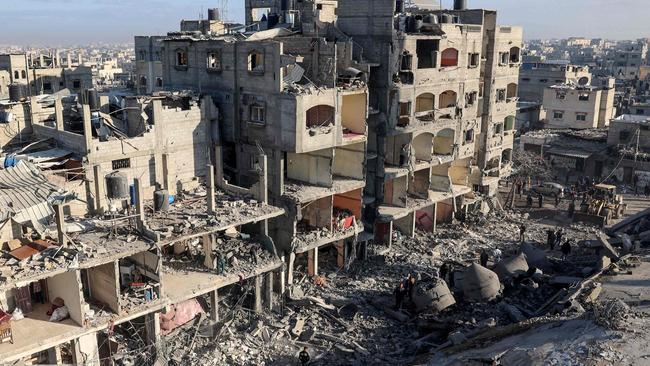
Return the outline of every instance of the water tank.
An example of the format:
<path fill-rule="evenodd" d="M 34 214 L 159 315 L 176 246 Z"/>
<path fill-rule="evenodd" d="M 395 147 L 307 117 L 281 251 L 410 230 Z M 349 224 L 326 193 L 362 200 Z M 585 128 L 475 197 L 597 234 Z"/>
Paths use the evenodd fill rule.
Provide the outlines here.
<path fill-rule="evenodd" d="M 433 14 L 429 14 L 425 16 L 424 21 L 425 23 L 432 24 L 436 24 L 438 23 L 438 19 L 437 15 Z"/>
<path fill-rule="evenodd" d="M 107 195 L 109 199 L 120 199 L 129 197 L 129 188 L 128 181 L 127 177 L 123 174 L 118 172 L 114 172 L 109 174 L 105 176 L 106 182 Z"/>
<path fill-rule="evenodd" d="M 449 14 L 442 14 L 440 18 L 440 23 L 447 24 L 449 24 L 453 23 L 453 16 Z"/>
<path fill-rule="evenodd" d="M 19 84 L 13 84 L 9 85 L 9 97 L 11 102 L 20 102 L 25 100 L 27 96 L 26 95 L 25 85 Z"/>
<path fill-rule="evenodd" d="M 466 10 L 468 6 L 467 1 L 468 0 L 454 0 L 454 10 Z"/>
<path fill-rule="evenodd" d="M 209 9 L 208 10 L 208 20 L 212 21 L 216 21 L 220 20 L 220 18 L 219 9 L 215 8 L 211 8 Z"/>
<path fill-rule="evenodd" d="M 169 209 L 170 202 L 170 198 L 169 193 L 167 190 L 158 190 L 154 192 L 154 209 L 156 212 L 161 211 L 165 211 Z"/>

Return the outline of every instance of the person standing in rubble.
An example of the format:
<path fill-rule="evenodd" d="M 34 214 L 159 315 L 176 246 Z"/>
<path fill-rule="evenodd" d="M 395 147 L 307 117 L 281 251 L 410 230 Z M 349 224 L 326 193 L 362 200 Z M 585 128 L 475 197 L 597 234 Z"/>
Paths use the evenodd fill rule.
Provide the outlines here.
<path fill-rule="evenodd" d="M 482 250 L 480 254 L 480 265 L 487 268 L 489 257 L 489 256 L 486 251 L 487 250 Z"/>
<path fill-rule="evenodd" d="M 556 240 L 555 242 L 556 246 L 560 246 L 562 241 L 563 233 L 563 229 L 561 228 L 559 229 L 558 229 L 555 236 L 556 236 Z"/>
<path fill-rule="evenodd" d="M 394 293 L 396 302 L 395 309 L 395 310 L 399 310 L 401 309 L 404 298 L 406 291 L 404 286 L 404 282 L 400 281 L 399 285 L 395 288 Z"/>
<path fill-rule="evenodd" d="M 447 263 L 446 262 L 442 264 L 439 270 L 439 277 L 445 281 L 446 282 L 448 282 L 448 280 L 447 276 L 449 272 L 449 267 Z"/>
<path fill-rule="evenodd" d="M 258 256 L 256 248 L 253 246 L 251 246 L 250 251 L 251 259 L 253 263 L 253 264 L 257 265 L 258 263 Z"/>
<path fill-rule="evenodd" d="M 216 259 L 216 267 L 219 274 L 220 275 L 224 275 L 226 263 L 225 258 L 221 252 L 217 252 Z"/>
<path fill-rule="evenodd" d="M 526 203 L 527 208 L 532 208 L 533 205 L 533 201 L 531 193 L 528 193 L 527 198 L 527 205 Z"/>
<path fill-rule="evenodd" d="M 539 194 L 538 199 L 539 208 L 542 208 L 543 207 L 544 199 L 542 194 Z"/>
<path fill-rule="evenodd" d="M 308 348 L 306 347 L 304 347 L 302 351 L 299 354 L 299 361 L 300 361 L 302 366 L 304 366 L 308 364 L 310 360 L 310 356 L 308 352 Z"/>
<path fill-rule="evenodd" d="M 409 299 L 411 302 L 413 299 L 413 294 L 415 289 L 416 281 L 416 277 L 411 274 L 409 274 L 406 287 L 407 291 L 408 291 Z"/>
<path fill-rule="evenodd" d="M 555 207 L 558 207 L 559 206 L 561 202 L 561 198 L 559 194 L 558 193 L 555 197 Z"/>
<path fill-rule="evenodd" d="M 572 244 L 571 246 L 572 239 L 567 239 L 561 247 L 562 255 L 563 253 L 562 259 L 567 259 L 570 254 L 572 250 Z"/>
<path fill-rule="evenodd" d="M 553 251 L 555 246 L 556 238 L 556 234 L 554 230 L 550 229 L 548 230 L 547 231 L 547 243 L 550 248 L 551 251 Z"/>
<path fill-rule="evenodd" d="M 525 224 L 521 224 L 519 228 L 519 241 L 524 243 L 525 239 L 526 226 Z"/>

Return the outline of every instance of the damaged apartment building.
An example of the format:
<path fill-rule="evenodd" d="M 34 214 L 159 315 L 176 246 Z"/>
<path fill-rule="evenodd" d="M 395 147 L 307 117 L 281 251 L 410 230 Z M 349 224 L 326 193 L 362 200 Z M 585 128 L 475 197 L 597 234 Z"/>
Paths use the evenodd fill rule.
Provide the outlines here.
<path fill-rule="evenodd" d="M 365 222 L 375 224 L 375 241 L 390 244 L 395 228 L 407 235 L 413 235 L 416 228 L 428 231 L 435 230 L 435 223 L 447 221 L 465 204 L 470 203 L 474 191 L 492 196 L 496 191 L 499 179 L 509 174 L 511 166 L 519 71 L 521 60 L 522 32 L 521 28 L 496 25 L 496 11 L 468 10 L 466 1 L 456 1 L 453 10 L 410 10 L 404 8 L 404 2 L 387 0 L 359 1 L 338 1 L 338 26 L 363 47 L 363 57 L 371 66 L 369 83 L 370 97 L 369 137 L 368 148 Z"/>

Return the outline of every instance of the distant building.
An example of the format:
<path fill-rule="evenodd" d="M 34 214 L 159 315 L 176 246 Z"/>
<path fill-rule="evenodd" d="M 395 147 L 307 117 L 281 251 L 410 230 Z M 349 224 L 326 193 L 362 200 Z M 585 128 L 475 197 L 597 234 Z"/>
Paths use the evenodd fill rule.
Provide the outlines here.
<path fill-rule="evenodd" d="M 588 67 L 571 65 L 564 62 L 550 61 L 543 61 L 539 62 L 534 62 L 524 63 L 520 71 L 518 97 L 523 100 L 534 102 L 542 102 L 545 89 L 553 85 L 563 84 L 588 85 L 591 83 L 592 77 Z"/>
<path fill-rule="evenodd" d="M 162 40 L 166 37 L 162 36 L 135 36 L 135 52 L 136 56 L 135 69 L 135 88 L 139 94 L 150 94 L 154 92 L 162 90 L 163 84 L 162 49 Z"/>
<path fill-rule="evenodd" d="M 546 88 L 544 92 L 543 105 L 546 112 L 545 126 L 548 128 L 561 128 L 582 129 L 599 128 L 606 127 L 611 119 L 615 116 L 614 98 L 615 94 L 614 85 L 614 79 L 605 79 L 602 86 L 578 86 L 570 84 L 564 84 L 556 85 Z"/>
<path fill-rule="evenodd" d="M 611 121 L 610 124 L 607 142 L 613 152 L 613 159 L 619 161 L 616 169 L 614 173 L 621 181 L 628 183 L 632 183 L 634 174 L 639 176 L 640 185 L 643 186 L 650 184 L 650 115 L 622 115 Z"/>

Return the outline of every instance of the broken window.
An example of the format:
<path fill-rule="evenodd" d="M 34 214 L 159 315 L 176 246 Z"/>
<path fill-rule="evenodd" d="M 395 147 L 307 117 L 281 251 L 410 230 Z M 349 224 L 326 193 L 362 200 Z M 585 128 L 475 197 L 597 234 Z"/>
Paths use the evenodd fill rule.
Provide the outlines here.
<path fill-rule="evenodd" d="M 510 63 L 516 64 L 520 62 L 520 48 L 518 47 L 512 47 L 510 50 L 509 54 L 510 58 Z"/>
<path fill-rule="evenodd" d="M 20 79 L 20 76 L 19 71 L 16 70 L 14 73 L 14 79 Z"/>
<path fill-rule="evenodd" d="M 455 107 L 457 102 L 457 93 L 453 91 L 449 90 L 440 94 L 439 101 L 439 108 L 446 108 Z"/>
<path fill-rule="evenodd" d="M 518 90 L 518 85 L 515 83 L 509 83 L 507 87 L 507 96 L 508 100 L 512 100 L 516 98 L 517 98 Z"/>
<path fill-rule="evenodd" d="M 472 143 L 474 140 L 474 130 L 472 129 L 465 131 L 465 144 Z"/>
<path fill-rule="evenodd" d="M 26 71 L 24 70 L 22 70 L 21 73 L 21 77 L 24 79 L 28 78 L 27 77 Z"/>
<path fill-rule="evenodd" d="M 75 79 L 74 81 L 73 79 L 73 87 L 74 89 L 78 89 L 81 88 L 81 81 L 79 79 Z"/>
<path fill-rule="evenodd" d="M 458 66 L 458 50 L 457 50 L 453 48 L 448 48 L 443 51 L 441 55 L 441 67 L 451 67 Z"/>
<path fill-rule="evenodd" d="M 530 82 L 531 79 L 529 78 L 522 78 L 521 81 L 524 82 Z"/>
<path fill-rule="evenodd" d="M 478 98 L 478 93 L 475 91 L 473 92 L 466 93 L 466 106 L 473 106 L 476 102 Z"/>
<path fill-rule="evenodd" d="M 307 110 L 306 115 L 306 128 L 309 129 L 323 127 L 335 124 L 334 123 L 335 113 L 334 107 L 326 105 L 318 105 Z"/>
<path fill-rule="evenodd" d="M 501 52 L 500 54 L 499 52 L 500 59 L 499 64 L 502 65 L 508 65 L 509 61 L 509 53 L 507 52 Z"/>
<path fill-rule="evenodd" d="M 468 56 L 468 67 L 473 68 L 478 67 L 480 62 L 480 54 L 478 53 L 469 53 Z"/>
<path fill-rule="evenodd" d="M 437 54 L 439 47 L 439 40 L 417 40 L 417 49 L 416 51 L 418 59 L 418 69 L 422 69 L 433 68 L 437 67 Z"/>
<path fill-rule="evenodd" d="M 219 52 L 209 52 L 207 55 L 207 68 L 211 70 L 221 70 L 222 66 L 221 61 L 221 56 Z"/>
<path fill-rule="evenodd" d="M 493 136 L 497 136 L 502 134 L 503 132 L 503 125 L 502 123 L 498 123 L 494 125 L 494 132 Z"/>
<path fill-rule="evenodd" d="M 140 80 L 139 82 L 140 86 L 147 86 L 147 80 L 146 76 L 140 76 L 139 80 Z"/>
<path fill-rule="evenodd" d="M 403 71 L 408 71 L 412 70 L 412 61 L 413 57 L 408 51 L 404 51 L 403 56 L 402 54 L 401 61 L 400 70 Z"/>
<path fill-rule="evenodd" d="M 559 120 L 563 119 L 563 111 L 554 111 L 553 114 L 553 118 L 557 120 Z"/>
<path fill-rule="evenodd" d="M 265 124 L 265 106 L 258 104 L 254 104 L 250 106 L 250 122 L 261 124 Z"/>
<path fill-rule="evenodd" d="M 401 102 L 400 105 L 400 117 L 405 116 L 410 116 L 411 112 L 411 103 L 410 101 L 408 102 Z"/>
<path fill-rule="evenodd" d="M 566 98 L 566 92 L 564 91 L 557 91 L 556 94 L 556 99 L 563 100 L 567 99 Z"/>
<path fill-rule="evenodd" d="M 582 92 L 584 93 L 579 93 L 578 99 L 580 100 L 578 101 L 589 101 L 590 95 L 590 93 L 586 92 Z"/>
<path fill-rule="evenodd" d="M 182 50 L 177 50 L 176 53 L 176 66 L 183 67 L 187 67 L 188 65 L 188 55 L 186 51 Z"/>
<path fill-rule="evenodd" d="M 263 53 L 256 51 L 254 51 L 249 54 L 248 59 L 248 69 L 250 72 L 259 73 L 263 73 L 264 71 L 264 57 Z"/>
<path fill-rule="evenodd" d="M 156 80 L 156 87 L 160 87 L 159 88 L 163 87 L 163 79 L 161 77 L 157 77 Z"/>
<path fill-rule="evenodd" d="M 435 99 L 434 95 L 430 93 L 425 93 L 423 94 L 422 94 L 416 98 L 416 113 L 419 113 L 433 111 L 435 107 L 434 108 Z"/>
<path fill-rule="evenodd" d="M 52 83 L 48 81 L 47 81 L 43 83 L 43 91 L 47 92 L 51 92 L 52 90 Z"/>
<path fill-rule="evenodd" d="M 587 114 L 585 113 L 576 113 L 576 121 L 583 122 L 587 120 Z"/>
<path fill-rule="evenodd" d="M 138 60 L 141 61 L 145 61 L 146 59 L 146 51 L 142 50 L 138 52 Z"/>
<path fill-rule="evenodd" d="M 506 89 L 497 89 L 496 98 L 496 102 L 502 102 L 506 101 L 507 95 Z"/>
<path fill-rule="evenodd" d="M 114 160 L 110 163 L 112 163 L 112 169 L 115 170 L 123 169 L 132 167 L 131 166 L 130 163 L 130 158 L 127 158 L 123 159 Z"/>

